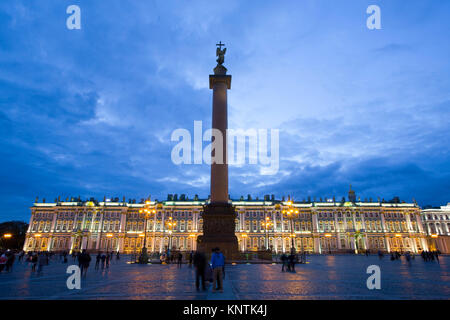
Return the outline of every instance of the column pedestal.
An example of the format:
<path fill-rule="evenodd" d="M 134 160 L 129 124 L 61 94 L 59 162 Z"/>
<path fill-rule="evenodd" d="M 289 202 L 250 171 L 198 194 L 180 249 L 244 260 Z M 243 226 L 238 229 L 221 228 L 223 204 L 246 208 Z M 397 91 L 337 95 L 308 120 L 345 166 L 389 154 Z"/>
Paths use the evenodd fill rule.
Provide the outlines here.
<path fill-rule="evenodd" d="M 203 235 L 200 235 L 197 240 L 197 249 L 202 252 L 203 252 L 209 256 L 214 248 L 219 247 L 224 256 L 229 260 L 238 258 L 238 241 L 235 235 L 235 223 L 236 215 L 235 208 L 230 204 L 221 204 L 213 203 L 204 206 L 204 211 L 202 216 L 203 220 Z"/>

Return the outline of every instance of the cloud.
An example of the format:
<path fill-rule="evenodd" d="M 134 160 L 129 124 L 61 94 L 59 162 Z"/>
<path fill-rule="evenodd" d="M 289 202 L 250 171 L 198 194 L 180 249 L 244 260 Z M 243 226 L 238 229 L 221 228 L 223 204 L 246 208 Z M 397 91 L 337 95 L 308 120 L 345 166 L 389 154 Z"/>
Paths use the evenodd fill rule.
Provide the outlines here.
<path fill-rule="evenodd" d="M 237 1 L 210 3 L 196 1 L 185 3 L 134 2 L 130 3 L 80 1 L 83 30 L 70 31 L 65 28 L 65 4 L 21 1 L 0 4 L 0 198 L 4 210 L 1 219 L 28 219 L 30 205 L 36 195 L 52 200 L 59 195 L 90 197 L 116 196 L 165 198 L 168 193 L 198 194 L 205 199 L 209 192 L 209 166 L 176 166 L 169 160 L 174 143 L 169 140 L 173 130 L 184 127 L 192 132 L 194 120 L 203 120 L 205 129 L 211 126 L 211 94 L 208 79 L 215 64 L 215 43 L 222 40 L 228 47 L 225 64 L 233 77 L 229 100 L 229 126 L 235 129 L 259 128 L 280 129 L 280 168 L 276 175 L 260 175 L 265 167 L 252 165 L 230 166 L 230 192 L 232 196 L 275 194 L 279 197 L 290 194 L 298 198 L 344 196 L 351 182 L 361 197 L 390 198 L 397 195 L 407 200 L 415 197 L 421 205 L 448 203 L 450 166 L 448 147 L 450 132 L 450 46 L 442 29 L 448 28 L 449 12 L 445 3 L 422 4 L 416 1 L 410 3 L 407 10 L 393 3 L 383 7 L 384 30 L 377 33 L 365 30 L 365 6 L 346 3 L 330 8 L 324 1 L 289 1 L 283 4 L 266 2 L 256 5 Z M 412 18 L 421 18 L 411 26 Z"/>

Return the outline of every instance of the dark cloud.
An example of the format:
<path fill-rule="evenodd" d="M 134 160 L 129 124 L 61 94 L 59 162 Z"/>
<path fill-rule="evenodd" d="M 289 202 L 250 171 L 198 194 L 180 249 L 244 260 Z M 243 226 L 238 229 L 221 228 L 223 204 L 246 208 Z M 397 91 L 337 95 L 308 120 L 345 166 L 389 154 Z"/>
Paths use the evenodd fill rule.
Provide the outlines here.
<path fill-rule="evenodd" d="M 433 25 L 428 19 L 407 35 L 393 29 L 388 33 L 360 33 L 361 13 L 347 3 L 332 12 L 324 4 L 314 1 L 303 4 L 292 2 L 285 6 L 267 2 L 256 6 L 234 1 L 219 3 L 190 2 L 185 4 L 132 3 L 79 1 L 82 9 L 82 31 L 69 31 L 65 27 L 67 0 L 56 3 L 19 1 L 6 2 L 0 4 L 0 186 L 1 220 L 20 219 L 29 220 L 29 207 L 37 195 L 51 201 L 58 196 L 141 198 L 150 195 L 161 200 L 169 193 L 207 196 L 209 192 L 209 166 L 175 166 L 169 157 L 174 143 L 170 141 L 172 130 L 185 128 L 192 132 L 194 120 L 202 120 L 204 129 L 211 127 L 211 92 L 208 87 L 208 78 L 214 63 L 214 42 L 221 40 L 230 45 L 226 62 L 233 76 L 233 88 L 230 94 L 230 120 L 237 127 L 280 128 L 280 166 L 277 175 L 261 175 L 261 166 L 230 167 L 230 192 L 232 196 L 274 194 L 278 197 L 292 194 L 295 198 L 345 196 L 350 182 L 361 198 L 390 198 L 398 196 L 407 201 L 416 198 L 421 205 L 448 203 L 450 194 L 450 157 L 448 149 L 450 129 L 448 42 L 442 30 L 450 20 L 441 19 Z M 420 7 L 414 2 L 407 17 L 420 15 Z M 434 5 L 429 15 L 446 15 Z M 385 6 L 384 11 L 401 13 L 401 8 Z"/>

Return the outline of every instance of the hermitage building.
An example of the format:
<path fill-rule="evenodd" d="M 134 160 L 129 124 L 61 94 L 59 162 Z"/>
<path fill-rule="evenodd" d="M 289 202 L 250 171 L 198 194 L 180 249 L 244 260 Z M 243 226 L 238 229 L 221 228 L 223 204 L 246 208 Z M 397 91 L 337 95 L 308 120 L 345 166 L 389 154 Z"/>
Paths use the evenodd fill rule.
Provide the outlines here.
<path fill-rule="evenodd" d="M 373 252 L 409 251 L 417 253 L 428 249 L 427 231 L 424 227 L 421 210 L 416 203 L 406 203 L 396 198 L 390 201 L 356 200 L 355 192 L 350 189 L 347 199 L 310 199 L 299 201 L 288 199 L 277 200 L 272 196 L 265 196 L 263 200 L 242 197 L 238 200 L 229 200 L 236 209 L 235 224 L 235 233 L 238 239 L 238 247 L 241 252 L 271 251 L 275 253 L 290 252 L 292 245 L 297 252 L 303 251 L 309 253 L 355 253 L 368 251 Z M 93 199 L 83 201 L 79 198 L 71 198 L 61 202 L 59 197 L 52 203 L 35 201 L 31 209 L 31 217 L 24 247 L 24 251 L 34 251 L 71 252 L 85 249 L 90 252 L 107 251 L 114 251 L 127 254 L 140 252 L 144 244 L 144 237 L 149 252 L 162 253 L 168 249 L 183 251 L 196 250 L 198 236 L 202 235 L 203 211 L 211 199 L 200 199 L 196 196 L 191 200 L 184 195 L 169 195 L 166 201 L 143 199 L 138 203 L 134 200 L 105 199 L 100 202 Z"/>

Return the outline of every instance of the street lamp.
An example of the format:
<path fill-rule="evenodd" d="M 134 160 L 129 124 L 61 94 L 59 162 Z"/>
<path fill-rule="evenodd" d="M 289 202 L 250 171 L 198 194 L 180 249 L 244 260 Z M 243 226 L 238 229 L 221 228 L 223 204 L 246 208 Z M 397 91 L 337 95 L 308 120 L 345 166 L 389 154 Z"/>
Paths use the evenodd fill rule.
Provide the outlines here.
<path fill-rule="evenodd" d="M 169 230 L 169 250 L 172 250 L 172 234 L 174 229 L 176 225 L 176 221 L 174 221 L 172 217 L 169 217 L 169 221 L 167 223 Z"/>
<path fill-rule="evenodd" d="M 266 217 L 266 220 L 261 223 L 265 230 L 265 240 L 266 250 L 270 249 L 269 248 L 268 232 L 268 228 L 269 230 L 272 225 L 273 227 L 273 223 L 271 222 L 269 217 Z"/>
<path fill-rule="evenodd" d="M 139 210 L 139 213 L 144 213 L 144 234 L 139 236 L 144 236 L 143 248 L 141 249 L 141 253 L 139 259 L 139 263 L 143 263 L 144 264 L 148 262 L 148 258 L 146 245 L 147 235 L 147 224 L 150 214 L 156 214 L 156 210 L 154 209 L 150 209 L 150 205 L 151 203 L 150 201 L 146 201 L 144 205 L 144 209 Z"/>
<path fill-rule="evenodd" d="M 7 240 L 12 238 L 12 234 L 8 233 L 7 233 L 3 235 L 4 240 L 5 238 L 5 243 L 6 241 Z"/>
<path fill-rule="evenodd" d="M 291 227 L 291 236 L 292 240 L 291 249 L 292 252 L 295 252 L 295 243 L 294 239 L 295 235 L 294 230 L 294 220 L 297 216 L 298 217 L 299 212 L 298 209 L 294 209 L 293 207 L 293 203 L 292 201 L 288 201 L 287 203 L 288 209 L 286 210 L 282 210 L 283 215 L 290 221 Z"/>

